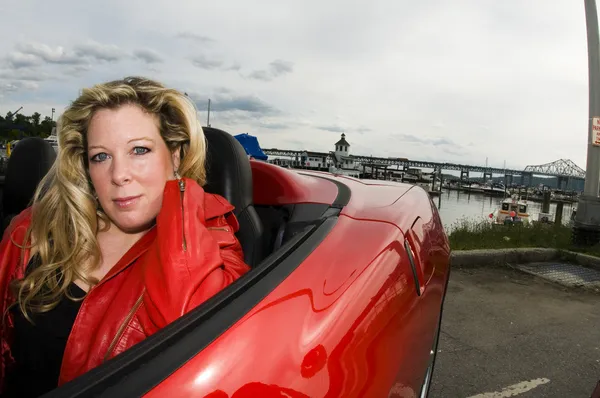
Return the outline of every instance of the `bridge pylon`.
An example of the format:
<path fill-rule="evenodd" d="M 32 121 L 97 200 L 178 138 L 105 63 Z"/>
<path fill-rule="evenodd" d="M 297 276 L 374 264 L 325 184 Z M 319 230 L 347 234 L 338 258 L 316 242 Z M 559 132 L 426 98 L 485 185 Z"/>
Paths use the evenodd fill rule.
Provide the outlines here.
<path fill-rule="evenodd" d="M 483 181 L 484 183 L 488 181 L 489 180 L 487 179 L 492 180 L 493 176 L 493 173 L 490 171 L 485 171 L 483 174 Z"/>

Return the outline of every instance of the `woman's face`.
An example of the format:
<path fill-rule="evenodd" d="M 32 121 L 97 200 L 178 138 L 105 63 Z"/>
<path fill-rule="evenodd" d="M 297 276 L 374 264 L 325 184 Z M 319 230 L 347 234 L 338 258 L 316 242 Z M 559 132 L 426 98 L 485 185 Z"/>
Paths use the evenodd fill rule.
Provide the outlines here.
<path fill-rule="evenodd" d="M 179 166 L 179 151 L 171 153 L 160 135 L 157 117 L 144 112 L 138 105 L 124 105 L 116 109 L 100 109 L 93 115 L 88 130 L 88 149 L 89 171 L 92 183 L 102 208 L 113 224 L 122 231 L 128 233 L 142 232 L 150 227 L 160 211 L 165 184 L 169 180 L 174 178 L 174 172 Z"/>

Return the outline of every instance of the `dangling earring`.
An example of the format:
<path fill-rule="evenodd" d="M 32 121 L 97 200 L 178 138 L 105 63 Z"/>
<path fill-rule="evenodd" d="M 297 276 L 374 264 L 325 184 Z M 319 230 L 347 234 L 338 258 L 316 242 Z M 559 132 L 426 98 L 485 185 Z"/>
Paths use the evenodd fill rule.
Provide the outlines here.
<path fill-rule="evenodd" d="M 95 194 L 93 195 L 96 203 L 96 209 L 99 210 L 101 209 L 101 207 L 97 193 L 93 193 Z"/>
<path fill-rule="evenodd" d="M 179 174 L 177 170 L 174 170 L 174 174 L 176 179 L 177 179 L 180 191 L 183 192 L 185 191 L 185 183 L 184 181 Z"/>

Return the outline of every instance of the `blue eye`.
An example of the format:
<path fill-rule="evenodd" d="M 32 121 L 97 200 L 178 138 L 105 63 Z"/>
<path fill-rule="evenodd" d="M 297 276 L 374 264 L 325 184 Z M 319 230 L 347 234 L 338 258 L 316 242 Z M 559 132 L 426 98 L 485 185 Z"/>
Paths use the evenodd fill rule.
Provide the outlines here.
<path fill-rule="evenodd" d="M 105 153 L 99 153 L 95 155 L 91 158 L 91 161 L 96 162 L 101 162 L 107 159 L 108 155 Z"/>
<path fill-rule="evenodd" d="M 150 151 L 148 148 L 144 147 L 135 147 L 134 150 L 134 154 L 137 155 L 143 155 L 149 152 Z"/>

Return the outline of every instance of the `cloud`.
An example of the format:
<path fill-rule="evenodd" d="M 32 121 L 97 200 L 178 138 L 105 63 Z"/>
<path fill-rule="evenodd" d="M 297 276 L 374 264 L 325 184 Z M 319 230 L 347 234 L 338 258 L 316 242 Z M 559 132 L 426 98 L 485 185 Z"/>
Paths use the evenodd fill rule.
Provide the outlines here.
<path fill-rule="evenodd" d="M 342 126 L 334 125 L 324 125 L 320 126 L 317 126 L 318 129 L 326 131 L 341 133 L 346 131 L 347 129 L 340 127 Z"/>
<path fill-rule="evenodd" d="M 431 142 L 429 139 L 416 136 L 417 135 L 405 134 L 394 134 L 393 137 L 400 141 L 411 143 L 428 144 Z"/>
<path fill-rule="evenodd" d="M 143 49 L 135 50 L 133 54 L 136 58 L 141 60 L 148 64 L 160 63 L 164 63 L 163 57 L 156 51 L 151 49 L 145 48 L 147 49 Z"/>
<path fill-rule="evenodd" d="M 198 55 L 190 58 L 191 62 L 195 67 L 209 71 L 219 70 L 222 71 L 238 71 L 242 68 L 239 62 L 234 62 L 228 65 L 224 61 L 217 59 L 212 59 L 204 55 Z"/>
<path fill-rule="evenodd" d="M 445 147 L 444 149 L 443 147 L 443 152 L 447 153 L 454 156 L 459 157 L 466 155 L 468 152 L 459 147 L 451 148 Z"/>
<path fill-rule="evenodd" d="M 291 125 L 286 123 L 270 122 L 266 122 L 260 121 L 258 125 L 259 127 L 268 129 L 277 130 L 282 130 L 287 129 L 291 127 Z"/>
<path fill-rule="evenodd" d="M 213 43 L 216 41 L 215 40 L 207 36 L 205 36 L 190 32 L 181 32 L 176 35 L 177 38 L 190 40 L 200 44 L 206 44 Z"/>
<path fill-rule="evenodd" d="M 283 74 L 290 73 L 293 71 L 293 65 L 291 62 L 280 60 L 276 60 L 272 62 L 271 61 L 270 68 L 271 74 L 275 77 L 279 76 Z"/>
<path fill-rule="evenodd" d="M 262 115 L 273 115 L 281 113 L 278 109 L 264 101 L 255 95 L 241 95 L 233 93 L 232 91 L 221 88 L 220 87 L 211 98 L 211 112 L 241 112 L 249 114 Z M 208 96 L 202 95 L 195 93 L 190 93 L 189 95 L 195 103 L 198 110 L 202 111 L 206 111 L 208 107 Z"/>
<path fill-rule="evenodd" d="M 6 61 L 10 67 L 15 69 L 32 67 L 40 65 L 44 62 L 42 60 L 34 55 L 30 54 L 26 54 L 19 52 L 10 52 L 6 57 Z"/>
<path fill-rule="evenodd" d="M 291 62 L 280 60 L 275 60 L 269 64 L 269 68 L 262 70 L 256 70 L 245 76 L 250 79 L 265 81 L 271 81 L 275 78 L 285 74 L 292 73 L 293 71 L 293 65 Z"/>
<path fill-rule="evenodd" d="M 83 60 L 74 53 L 67 51 L 63 46 L 52 47 L 43 43 L 29 42 L 23 42 L 25 43 L 20 43 L 16 46 L 17 52 L 12 54 L 18 54 L 25 57 L 30 57 L 31 60 L 36 59 L 41 63 L 62 64 L 77 64 L 82 63 Z"/>
<path fill-rule="evenodd" d="M 25 81 L 29 81 L 40 82 L 48 80 L 55 78 L 46 72 L 41 71 L 37 71 L 30 69 L 18 69 L 16 70 L 10 70 L 0 71 L 0 80 Z"/>
<path fill-rule="evenodd" d="M 11 93 L 23 90 L 35 90 L 39 88 L 39 84 L 37 82 L 29 81 L 15 81 L 9 82 L 4 83 L 0 82 L 0 96 Z"/>
<path fill-rule="evenodd" d="M 448 148 L 462 148 L 463 146 L 447 138 L 442 137 L 418 136 L 410 134 L 394 134 L 394 136 L 397 140 L 408 143 L 412 143 L 422 145 L 438 147 L 444 147 L 444 150 L 451 153 Z"/>
<path fill-rule="evenodd" d="M 431 139 L 431 144 L 435 146 L 445 146 L 443 145 L 450 146 L 456 146 L 458 145 L 453 142 L 445 138 L 439 138 L 435 139 Z"/>
<path fill-rule="evenodd" d="M 193 65 L 199 68 L 207 70 L 212 70 L 220 68 L 223 64 L 223 62 L 219 60 L 215 59 L 211 59 L 203 55 L 197 55 L 192 58 L 191 61 Z"/>
<path fill-rule="evenodd" d="M 121 60 L 127 56 L 126 52 L 117 46 L 110 44 L 104 44 L 90 40 L 85 43 L 76 45 L 74 48 L 75 53 L 80 57 L 85 58 L 90 58 L 97 61 L 113 62 Z"/>
<path fill-rule="evenodd" d="M 217 97 L 211 105 L 211 109 L 218 112 L 237 110 L 253 113 L 268 114 L 276 113 L 276 109 L 259 98 L 255 96 L 233 96 L 228 98 L 222 97 Z"/>
<path fill-rule="evenodd" d="M 256 70 L 248 75 L 247 77 L 251 79 L 259 80 L 264 81 L 270 81 L 272 80 L 272 76 L 265 70 Z"/>
<path fill-rule="evenodd" d="M 80 76 L 87 72 L 91 71 L 92 69 L 92 65 L 90 64 L 82 64 L 80 65 L 75 65 L 70 67 L 66 70 L 65 71 L 65 75 L 72 76 Z"/>
<path fill-rule="evenodd" d="M 127 53 L 115 45 L 109 45 L 103 44 L 93 41 L 88 42 L 75 45 L 71 51 L 61 46 L 53 47 L 44 43 L 34 42 L 20 42 L 15 45 L 15 50 L 8 53 L 5 59 L 7 66 L 12 69 L 34 68 L 39 67 L 45 64 L 63 65 L 70 65 L 74 66 L 88 64 L 94 62 L 113 62 L 118 61 L 126 57 Z"/>

